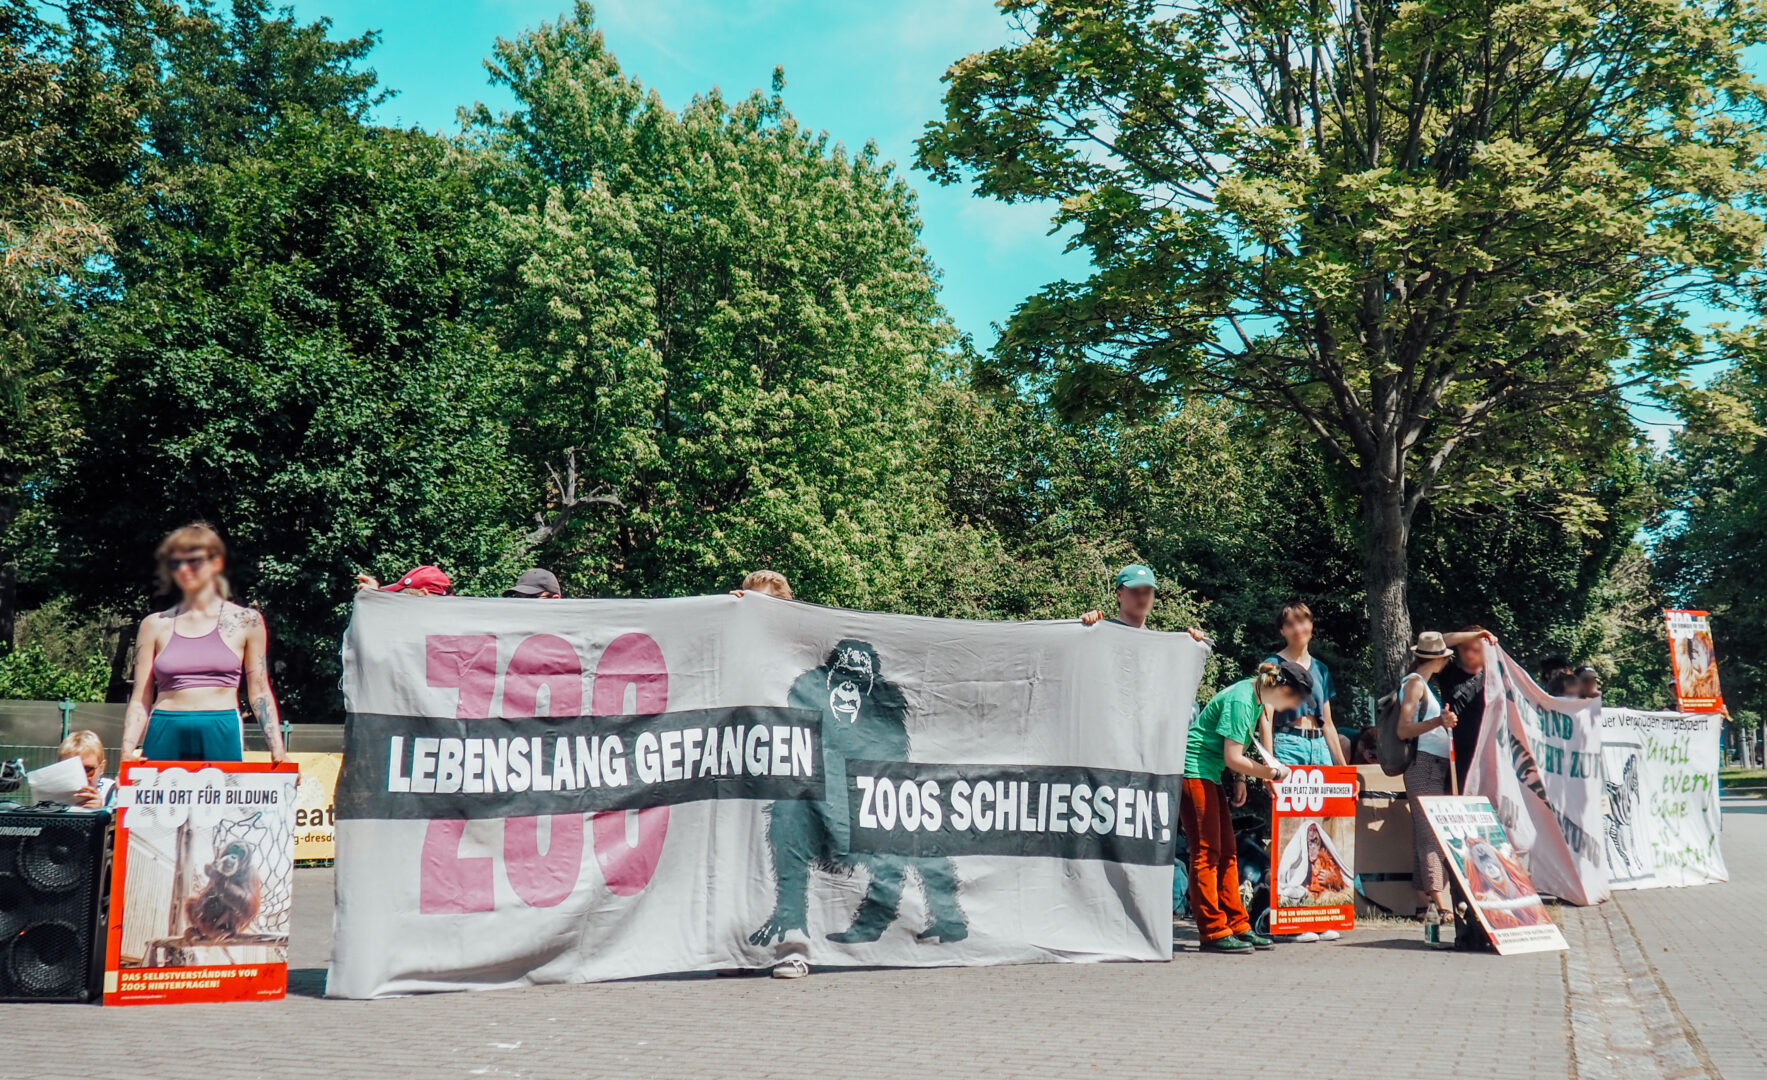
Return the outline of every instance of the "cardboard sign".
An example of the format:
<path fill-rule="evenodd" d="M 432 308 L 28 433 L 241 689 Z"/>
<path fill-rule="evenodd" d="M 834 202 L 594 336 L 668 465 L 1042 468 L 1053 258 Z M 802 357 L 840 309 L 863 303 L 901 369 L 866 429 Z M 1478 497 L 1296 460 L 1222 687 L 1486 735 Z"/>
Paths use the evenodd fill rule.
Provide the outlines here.
<path fill-rule="evenodd" d="M 1356 768 L 1352 766 L 1303 766 L 1292 769 L 1288 781 L 1275 785 L 1272 806 L 1272 890 L 1269 932 L 1281 934 L 1354 929 L 1355 841 L 1357 805 L 1355 795 Z"/>
<path fill-rule="evenodd" d="M 1716 663 L 1715 649 L 1707 611 L 1665 610 L 1678 711 L 1689 713 L 1716 713 L 1724 711 Z"/>
<path fill-rule="evenodd" d="M 281 999 L 286 991 L 288 934 L 292 903 L 296 765 L 247 762 L 129 762 L 121 769 L 104 991 L 106 1005 Z"/>
<path fill-rule="evenodd" d="M 288 752 L 288 759 L 298 765 L 301 777 L 294 817 L 296 862 L 327 861 L 335 859 L 335 794 L 343 757 L 341 753 L 311 752 Z M 270 758 L 267 752 L 246 752 L 245 760 L 268 762 Z"/>
<path fill-rule="evenodd" d="M 1567 946 L 1557 926 L 1551 920 L 1488 798 L 1459 796 L 1427 796 L 1413 799 L 1414 811 L 1424 813 L 1453 873 L 1499 954 L 1504 955 L 1543 951 L 1564 950 Z"/>

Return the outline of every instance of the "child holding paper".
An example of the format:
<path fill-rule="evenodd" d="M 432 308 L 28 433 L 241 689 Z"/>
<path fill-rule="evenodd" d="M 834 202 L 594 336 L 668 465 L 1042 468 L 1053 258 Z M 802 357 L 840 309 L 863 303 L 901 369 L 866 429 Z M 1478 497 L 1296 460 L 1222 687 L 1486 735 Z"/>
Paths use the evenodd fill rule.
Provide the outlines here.
<path fill-rule="evenodd" d="M 1277 762 L 1257 763 L 1246 755 L 1246 744 L 1253 740 L 1261 720 L 1275 710 L 1293 710 L 1313 692 L 1310 672 L 1291 660 L 1262 664 L 1256 675 L 1233 684 L 1210 699 L 1190 728 L 1179 815 L 1187 841 L 1190 871 L 1189 900 L 1204 951 L 1239 952 L 1272 947 L 1272 939 L 1254 932 L 1240 896 L 1236 841 L 1231 808 L 1245 803 L 1244 775 L 1281 783 L 1289 768 Z"/>
<path fill-rule="evenodd" d="M 87 775 L 87 784 L 76 792 L 74 805 L 87 809 L 101 809 L 109 807 L 115 794 L 116 782 L 104 775 L 107 762 L 102 742 L 96 734 L 89 730 L 71 732 L 58 747 L 58 761 L 76 757 L 80 759 Z"/>

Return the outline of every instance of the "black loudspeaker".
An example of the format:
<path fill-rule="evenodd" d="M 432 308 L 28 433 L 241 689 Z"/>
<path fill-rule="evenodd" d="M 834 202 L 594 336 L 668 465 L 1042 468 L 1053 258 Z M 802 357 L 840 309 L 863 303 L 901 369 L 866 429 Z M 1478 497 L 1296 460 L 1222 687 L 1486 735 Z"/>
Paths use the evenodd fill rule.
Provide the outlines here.
<path fill-rule="evenodd" d="M 51 807 L 26 808 L 0 803 L 0 1001 L 89 1002 L 99 1001 L 104 964 L 113 831 L 112 812 Z"/>

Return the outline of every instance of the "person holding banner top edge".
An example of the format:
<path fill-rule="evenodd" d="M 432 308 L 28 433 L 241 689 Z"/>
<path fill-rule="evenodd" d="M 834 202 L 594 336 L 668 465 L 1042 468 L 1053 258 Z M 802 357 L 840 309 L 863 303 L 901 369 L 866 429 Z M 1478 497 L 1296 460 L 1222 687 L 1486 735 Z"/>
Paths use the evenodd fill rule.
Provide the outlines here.
<path fill-rule="evenodd" d="M 229 602 L 230 587 L 224 575 L 226 548 L 217 531 L 206 522 L 194 522 L 167 535 L 156 551 L 161 592 L 180 591 L 183 597 L 175 607 L 148 615 L 138 629 L 134 686 L 125 717 L 122 760 L 242 761 L 243 743 L 238 697 L 241 678 L 275 763 L 286 762 L 278 709 L 267 675 L 267 627 L 259 611 Z"/>
<path fill-rule="evenodd" d="M 1444 643 L 1454 651 L 1454 661 L 1444 666 L 1435 679 L 1441 692 L 1439 698 L 1444 708 L 1454 713 L 1457 721 L 1452 730 L 1453 759 L 1458 790 L 1465 790 L 1473 755 L 1478 745 L 1485 705 L 1484 686 L 1485 648 L 1497 644 L 1496 636 L 1481 626 L 1471 625 L 1461 631 L 1443 634 Z"/>
<path fill-rule="evenodd" d="M 1157 595 L 1157 584 L 1153 571 L 1144 564 L 1130 564 L 1121 568 L 1116 577 L 1117 615 L 1106 619 L 1102 611 L 1095 609 L 1080 615 L 1082 625 L 1093 626 L 1103 621 L 1143 630 Z M 1193 639 L 1209 645 L 1209 640 L 1202 628 L 1190 627 L 1187 631 Z"/>
<path fill-rule="evenodd" d="M 1241 898 L 1232 807 L 1245 804 L 1245 775 L 1279 783 L 1286 779 L 1290 769 L 1280 762 L 1256 763 L 1246 755 L 1246 747 L 1266 715 L 1273 710 L 1295 710 L 1313 691 L 1310 672 L 1291 660 L 1261 664 L 1256 675 L 1228 686 L 1210 700 L 1190 727 L 1180 801 L 1180 819 L 1189 850 L 1190 904 L 1204 952 L 1240 953 L 1273 947 L 1273 939 L 1254 932 Z"/>

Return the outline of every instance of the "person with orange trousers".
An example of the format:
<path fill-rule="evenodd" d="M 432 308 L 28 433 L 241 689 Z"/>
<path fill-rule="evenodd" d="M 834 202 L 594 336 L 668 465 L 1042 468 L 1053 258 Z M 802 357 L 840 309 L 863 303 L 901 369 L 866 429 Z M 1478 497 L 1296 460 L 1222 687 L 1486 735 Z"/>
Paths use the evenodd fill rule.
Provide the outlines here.
<path fill-rule="evenodd" d="M 1189 730 L 1180 812 L 1181 824 L 1187 840 L 1190 870 L 1189 899 L 1203 951 L 1241 953 L 1273 947 L 1271 938 L 1254 932 L 1241 898 L 1232 808 L 1245 804 L 1245 775 L 1280 783 L 1289 774 L 1287 765 L 1255 762 L 1246 755 L 1246 744 L 1252 740 L 1261 720 L 1275 711 L 1295 709 L 1312 691 L 1310 672 L 1290 660 L 1262 664 L 1256 675 L 1230 685 L 1206 704 Z"/>

